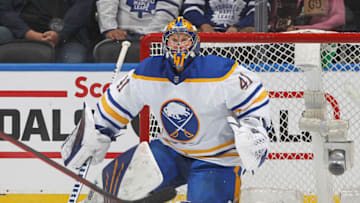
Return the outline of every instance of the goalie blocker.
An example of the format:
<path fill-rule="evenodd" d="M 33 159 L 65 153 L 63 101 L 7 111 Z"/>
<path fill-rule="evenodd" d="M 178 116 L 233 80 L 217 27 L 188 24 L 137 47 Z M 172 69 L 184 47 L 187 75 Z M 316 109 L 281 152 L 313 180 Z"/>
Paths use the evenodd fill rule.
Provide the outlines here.
<path fill-rule="evenodd" d="M 78 169 L 85 163 L 88 158 L 92 157 L 92 163 L 95 164 L 100 163 L 104 158 L 110 146 L 111 141 L 112 137 L 106 135 L 101 133 L 95 129 L 95 125 L 92 112 L 89 106 L 84 102 L 84 109 L 82 113 L 82 118 L 73 131 L 66 139 L 61 147 L 61 155 L 64 161 L 65 166 Z"/>

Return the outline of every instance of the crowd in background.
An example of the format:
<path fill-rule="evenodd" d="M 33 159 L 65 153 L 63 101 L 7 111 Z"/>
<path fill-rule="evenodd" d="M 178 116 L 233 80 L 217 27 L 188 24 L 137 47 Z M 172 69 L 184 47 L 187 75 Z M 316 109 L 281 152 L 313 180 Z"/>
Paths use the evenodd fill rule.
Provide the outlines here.
<path fill-rule="evenodd" d="M 360 30 L 359 15 L 360 7 L 356 0 L 160 0 L 44 0 L 0 0 L 0 46 L 15 40 L 34 40 L 47 42 L 55 51 L 55 62 L 64 63 L 115 62 L 116 58 L 100 61 L 93 50 L 109 42 L 113 43 L 124 40 L 130 40 L 135 45 L 131 47 L 134 55 L 138 54 L 140 41 L 145 34 L 161 32 L 168 23 L 178 16 L 183 16 L 195 25 L 200 32 L 259 32 L 255 25 L 255 18 L 256 6 L 263 2 L 267 11 L 260 14 L 266 19 L 266 32 L 283 32 L 304 29 L 313 29 L 342 32 L 356 32 Z M 137 62 L 138 58 L 135 58 L 132 62 Z"/>

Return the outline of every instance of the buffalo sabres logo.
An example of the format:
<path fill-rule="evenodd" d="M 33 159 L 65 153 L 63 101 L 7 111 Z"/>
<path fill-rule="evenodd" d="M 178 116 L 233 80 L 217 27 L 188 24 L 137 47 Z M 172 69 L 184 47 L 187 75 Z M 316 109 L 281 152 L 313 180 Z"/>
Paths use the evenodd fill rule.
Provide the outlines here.
<path fill-rule="evenodd" d="M 189 105 L 182 101 L 177 99 L 176 99 L 165 102 L 161 108 L 161 119 L 164 127 L 169 136 L 174 139 L 181 142 L 187 142 L 195 138 L 198 132 L 199 128 L 199 121 L 195 113 Z"/>

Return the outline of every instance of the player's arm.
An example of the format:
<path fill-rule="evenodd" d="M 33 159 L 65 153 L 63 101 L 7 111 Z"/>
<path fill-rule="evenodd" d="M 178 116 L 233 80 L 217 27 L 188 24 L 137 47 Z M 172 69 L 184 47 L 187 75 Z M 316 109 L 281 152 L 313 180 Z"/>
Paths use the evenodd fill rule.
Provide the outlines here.
<path fill-rule="evenodd" d="M 184 18 L 188 20 L 193 24 L 199 28 L 201 32 L 208 32 L 208 30 L 212 29 L 212 28 L 210 20 L 206 19 L 205 15 L 206 9 L 206 2 L 203 0 L 185 0 L 184 3 L 183 8 Z"/>
<path fill-rule="evenodd" d="M 237 27 L 239 30 L 239 32 L 251 32 L 255 31 L 254 26 L 255 28 L 255 12 L 256 0 L 246 0 L 246 5 L 241 12 L 239 21 L 235 24 L 233 26 Z M 266 5 L 266 6 L 268 10 L 267 12 L 270 13 L 271 9 L 271 1 L 269 0 L 267 0 Z"/>
<path fill-rule="evenodd" d="M 111 136 L 115 136 L 137 115 L 144 105 L 143 98 L 139 92 L 141 88 L 138 84 L 136 80 L 132 76 L 134 71 L 130 71 L 129 73 L 122 78 L 114 82 L 104 93 L 96 105 L 95 110 L 94 117 L 96 128 L 102 132 Z"/>
<path fill-rule="evenodd" d="M 130 121 L 140 111 L 143 106 L 142 99 L 136 95 L 137 89 L 130 79 L 133 72 L 132 70 L 131 72 L 118 81 L 115 81 L 105 92 L 96 105 L 94 114 L 91 113 L 90 107 L 86 106 L 84 109 L 83 117 L 73 132 L 71 133 L 62 146 L 62 157 L 66 166 L 73 168 L 80 168 L 85 161 L 90 157 L 94 157 L 92 163 L 96 164 L 103 160 L 110 146 L 111 142 Z"/>
<path fill-rule="evenodd" d="M 117 19 L 119 4 L 120 0 L 98 0 L 96 3 L 98 13 L 98 17 L 100 32 L 103 34 L 111 30 L 119 29 Z"/>
<path fill-rule="evenodd" d="M 270 125 L 269 106 L 269 98 L 267 92 L 258 78 L 255 73 L 251 72 L 240 66 L 235 69 L 233 74 L 225 81 L 227 104 L 233 115 L 232 117 L 228 117 L 228 122 L 234 133 L 235 145 L 240 157 L 242 167 L 248 170 L 253 170 L 259 167 L 265 159 L 267 152 L 269 140 L 267 131 Z"/>

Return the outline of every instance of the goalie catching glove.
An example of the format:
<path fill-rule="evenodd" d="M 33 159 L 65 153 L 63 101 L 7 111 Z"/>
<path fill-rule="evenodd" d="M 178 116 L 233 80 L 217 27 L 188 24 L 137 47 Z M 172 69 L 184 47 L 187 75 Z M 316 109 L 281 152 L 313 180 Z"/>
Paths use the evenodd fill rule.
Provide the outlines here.
<path fill-rule="evenodd" d="M 81 120 L 71 134 L 67 138 L 64 142 L 61 147 L 61 155 L 64 161 L 65 166 L 78 169 L 86 162 L 88 158 L 92 157 L 92 163 L 95 164 L 99 163 L 104 160 L 104 158 L 110 146 L 111 140 L 109 136 L 102 134 L 97 130 L 95 129 L 95 125 L 92 112 L 90 108 L 85 102 Z"/>
<path fill-rule="evenodd" d="M 262 164 L 266 157 L 269 140 L 266 129 L 263 127 L 263 123 L 260 119 L 253 117 L 248 117 L 240 120 L 240 125 L 235 118 L 231 117 L 227 117 L 228 122 L 234 133 L 235 143 L 236 148 L 239 155 L 242 163 L 242 167 L 247 170 L 252 171 L 259 167 Z"/>

